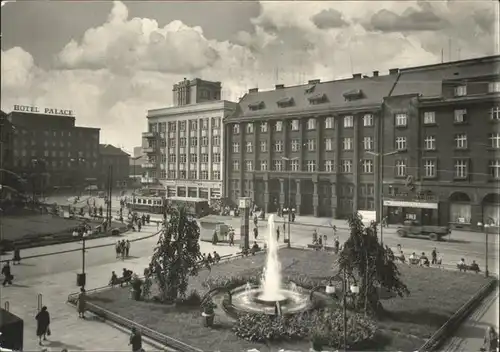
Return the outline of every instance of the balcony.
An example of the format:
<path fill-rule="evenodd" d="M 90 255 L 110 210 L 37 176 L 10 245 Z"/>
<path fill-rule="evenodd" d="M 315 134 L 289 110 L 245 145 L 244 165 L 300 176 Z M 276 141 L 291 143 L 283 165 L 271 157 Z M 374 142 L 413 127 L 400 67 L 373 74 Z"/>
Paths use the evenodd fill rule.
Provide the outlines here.
<path fill-rule="evenodd" d="M 152 184 L 156 183 L 156 179 L 151 177 L 141 177 L 141 183 L 144 184 Z"/>
<path fill-rule="evenodd" d="M 147 162 L 149 163 L 144 163 L 140 166 L 144 169 L 152 169 L 156 168 L 156 165 L 152 163 Z"/>
<path fill-rule="evenodd" d="M 143 132 L 142 135 L 143 138 L 152 139 L 157 138 L 158 136 L 158 132 Z"/>
<path fill-rule="evenodd" d="M 143 147 L 143 152 L 147 154 L 151 154 L 156 152 L 156 149 L 153 147 L 145 147 L 144 149 Z"/>

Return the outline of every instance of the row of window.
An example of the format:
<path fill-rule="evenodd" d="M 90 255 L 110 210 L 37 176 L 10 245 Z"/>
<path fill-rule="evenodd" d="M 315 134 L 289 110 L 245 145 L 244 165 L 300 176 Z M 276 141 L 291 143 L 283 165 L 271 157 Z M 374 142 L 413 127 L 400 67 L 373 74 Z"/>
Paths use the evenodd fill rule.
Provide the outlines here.
<path fill-rule="evenodd" d="M 179 165 L 171 163 L 168 164 L 168 169 L 171 170 L 187 170 L 187 163 L 180 163 Z M 222 168 L 220 164 L 213 163 L 212 166 L 212 170 L 217 171 L 221 171 Z M 201 163 L 200 166 L 201 171 L 205 171 L 208 170 L 209 163 Z M 196 170 L 198 166 L 196 163 L 189 163 L 189 170 Z"/>
<path fill-rule="evenodd" d="M 196 180 L 208 180 L 221 181 L 221 171 L 217 170 L 213 170 L 210 175 L 208 170 L 203 170 L 198 173 L 197 170 L 168 170 L 168 173 L 165 169 L 160 172 L 160 179 L 173 179 Z M 150 175 L 152 178 L 156 178 L 156 172 L 151 172 Z M 211 178 L 208 177 L 211 175 Z"/>
<path fill-rule="evenodd" d="M 468 95 L 467 94 L 467 84 L 463 84 L 458 86 L 454 87 L 454 94 L 456 97 L 460 97 Z M 491 93 L 500 92 L 500 82 L 494 81 L 496 82 L 489 82 L 488 85 L 488 92 Z"/>
<path fill-rule="evenodd" d="M 168 161 L 170 163 L 176 163 L 177 161 L 177 155 L 175 154 L 170 154 L 167 160 L 167 158 L 166 154 L 162 154 L 162 160 L 161 158 L 162 163 L 164 163 Z M 215 154 L 212 154 L 212 162 L 216 163 L 220 163 L 221 161 L 221 154 L 217 153 L 213 153 Z M 200 159 L 199 157 L 200 162 L 205 163 L 209 162 L 209 154 L 203 153 L 204 154 L 200 154 Z M 191 153 L 193 154 L 189 154 L 189 161 L 195 163 L 199 162 L 198 161 L 198 154 Z M 188 159 L 186 154 L 179 154 L 178 157 L 180 163 L 186 163 Z M 151 162 L 156 162 L 152 160 Z"/>
<path fill-rule="evenodd" d="M 203 118 L 201 119 L 197 119 L 168 122 L 168 132 L 176 132 L 178 127 L 179 131 L 186 131 L 188 124 L 191 131 L 196 131 L 200 128 L 202 130 L 209 130 L 209 118 Z M 162 122 L 160 123 L 149 123 L 149 132 L 159 132 L 159 133 L 167 131 L 167 122 Z M 212 117 L 211 120 L 212 129 L 220 129 L 221 125 L 221 117 Z"/>
<path fill-rule="evenodd" d="M 460 134 L 455 134 L 454 139 L 455 149 L 468 149 L 468 139 L 466 133 L 458 133 Z M 423 149 L 429 151 L 436 150 L 436 136 L 431 135 L 424 138 Z M 495 149 L 500 149 L 500 133 L 491 133 L 488 135 L 489 147 Z M 396 137 L 395 144 L 395 148 L 400 151 L 407 150 L 407 137 Z"/>
<path fill-rule="evenodd" d="M 454 123 L 464 123 L 468 122 L 467 109 L 455 109 L 454 112 Z M 433 111 L 424 112 L 424 120 L 423 118 L 424 125 L 431 125 L 436 124 L 436 113 Z M 496 106 L 491 108 L 489 114 L 490 120 L 496 120 L 496 121 L 500 120 L 500 107 Z M 400 121 L 396 120 L 396 126 L 406 126 L 406 121 Z"/>
<path fill-rule="evenodd" d="M 55 141 L 49 142 L 48 140 L 44 140 L 43 143 L 44 147 L 48 148 L 50 144 L 53 148 L 71 148 L 73 142 L 69 141 L 58 141 L 60 142 Z M 31 139 L 30 140 L 26 139 L 21 140 L 17 139 L 14 139 L 14 143 L 16 147 L 21 144 L 25 146 L 29 144 L 32 146 L 36 146 L 38 144 L 37 140 Z M 93 142 L 89 143 L 76 143 L 80 149 L 96 149 L 98 145 L 97 143 Z"/>
<path fill-rule="evenodd" d="M 55 168 L 75 168 L 75 161 L 69 160 L 52 160 L 47 162 L 47 166 Z M 20 158 L 16 160 L 16 167 L 27 167 L 33 164 L 32 163 L 31 159 L 24 158 Z M 84 168 L 89 169 L 93 169 L 97 168 L 97 164 L 96 160 L 91 162 L 81 162 L 78 164 L 80 169 Z"/>
<path fill-rule="evenodd" d="M 288 171 L 301 171 L 314 172 L 316 171 L 335 172 L 335 163 L 331 160 L 323 161 L 322 170 L 317 170 L 317 165 L 315 160 L 307 160 L 302 170 L 298 160 L 289 160 L 289 164 Z M 455 159 L 453 171 L 455 179 L 466 179 L 469 175 L 469 159 Z M 436 177 L 438 171 L 444 171 L 437 169 L 437 160 L 431 159 L 426 159 L 423 163 L 424 176 L 431 178 Z M 500 179 L 500 160 L 493 160 L 489 162 L 489 176 L 495 179 Z M 407 176 L 407 170 L 408 168 L 406 160 L 396 160 L 395 167 L 396 176 L 403 177 Z M 367 159 L 361 161 L 361 172 L 368 174 L 373 173 L 374 169 L 374 164 L 373 160 Z M 340 173 L 352 173 L 353 169 L 353 160 L 345 159 L 340 162 Z M 272 171 L 286 171 L 284 160 L 272 160 Z M 254 163 L 251 159 L 244 162 L 244 171 L 254 171 Z M 260 171 L 268 171 L 268 160 L 260 160 Z M 233 160 L 232 165 L 232 171 L 240 171 L 240 164 L 239 160 Z"/>
<path fill-rule="evenodd" d="M 44 157 L 58 157 L 63 158 L 68 157 L 70 158 L 75 156 L 76 152 L 66 151 L 52 151 L 46 150 L 42 153 Z M 21 150 L 13 149 L 13 153 L 15 157 L 25 157 L 29 156 L 34 157 L 41 153 L 37 150 L 33 150 L 29 151 L 25 149 Z M 92 158 L 98 158 L 98 152 L 92 152 L 86 151 L 88 152 L 78 151 L 78 157 L 91 159 Z"/>
<path fill-rule="evenodd" d="M 51 131 L 46 131 L 48 130 L 43 131 L 43 135 L 46 137 L 52 136 L 53 137 L 82 137 L 89 138 L 95 141 L 99 141 L 99 134 L 94 132 L 95 133 L 84 133 L 87 131 L 77 129 L 76 131 L 55 130 Z M 31 137 L 36 137 L 37 134 L 42 132 L 38 130 L 29 130 L 15 127 L 22 135 L 26 135 L 30 134 Z"/>

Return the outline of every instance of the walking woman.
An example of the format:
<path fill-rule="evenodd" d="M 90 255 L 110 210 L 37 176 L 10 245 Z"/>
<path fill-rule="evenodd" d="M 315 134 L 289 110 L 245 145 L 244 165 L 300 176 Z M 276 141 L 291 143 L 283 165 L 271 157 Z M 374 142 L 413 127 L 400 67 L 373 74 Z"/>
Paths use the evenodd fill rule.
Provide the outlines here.
<path fill-rule="evenodd" d="M 496 352 L 498 347 L 498 336 L 495 330 L 492 326 L 489 326 L 486 332 L 486 334 L 484 338 L 484 345 L 483 350 L 487 352 Z"/>
<path fill-rule="evenodd" d="M 77 309 L 79 316 L 79 318 L 85 318 L 84 313 L 85 313 L 86 305 L 86 293 L 84 288 L 82 286 L 78 297 L 77 305 Z"/>
<path fill-rule="evenodd" d="M 42 343 L 42 337 L 45 342 L 47 340 L 46 336 L 51 334 L 50 331 L 50 315 L 48 311 L 46 306 L 43 306 L 40 312 L 36 315 L 35 319 L 37 320 L 37 326 L 36 333 L 39 339 L 39 344 L 41 347 Z"/>

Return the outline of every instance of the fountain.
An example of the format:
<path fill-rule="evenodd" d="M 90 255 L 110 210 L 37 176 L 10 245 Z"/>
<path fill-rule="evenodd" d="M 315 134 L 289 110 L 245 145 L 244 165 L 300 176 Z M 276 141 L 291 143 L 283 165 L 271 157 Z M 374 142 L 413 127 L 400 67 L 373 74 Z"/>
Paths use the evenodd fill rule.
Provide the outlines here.
<path fill-rule="evenodd" d="M 291 314 L 298 313 L 313 308 L 313 303 L 309 298 L 309 293 L 303 291 L 293 282 L 286 287 L 282 282 L 281 267 L 278 255 L 279 245 L 277 240 L 275 228 L 274 215 L 270 215 L 268 222 L 267 251 L 266 265 L 264 269 L 260 286 L 253 286 L 249 283 L 234 290 L 231 294 L 231 309 L 237 312 L 276 314 Z"/>

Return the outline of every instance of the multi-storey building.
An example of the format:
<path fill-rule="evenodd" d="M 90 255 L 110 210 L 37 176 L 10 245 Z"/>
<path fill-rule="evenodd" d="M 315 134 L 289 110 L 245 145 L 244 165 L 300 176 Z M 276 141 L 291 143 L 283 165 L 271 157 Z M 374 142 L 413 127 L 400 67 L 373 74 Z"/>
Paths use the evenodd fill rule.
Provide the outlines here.
<path fill-rule="evenodd" d="M 112 166 L 112 179 L 114 184 L 113 186 L 117 188 L 126 188 L 130 184 L 129 175 L 129 161 L 130 155 L 121 149 L 109 144 L 100 144 L 99 146 L 100 156 L 101 174 L 99 178 L 102 189 L 106 188 L 108 171 L 110 166 Z"/>
<path fill-rule="evenodd" d="M 15 187 L 15 177 L 10 173 L 13 169 L 14 161 L 14 146 L 13 142 L 14 136 L 15 131 L 13 126 L 8 119 L 8 115 L 2 111 L 0 111 L 0 184 L 2 187 L 0 187 L 0 194 L 3 194 L 4 191 L 8 192 L 9 187 Z M 7 187 L 3 187 L 4 185 Z"/>
<path fill-rule="evenodd" d="M 32 185 L 38 192 L 47 191 L 53 187 L 82 189 L 90 185 L 95 185 L 99 171 L 99 138 L 100 128 L 75 127 L 75 116 L 52 115 L 46 114 L 13 111 L 8 114 L 9 120 L 14 126 L 16 130 L 13 141 L 15 161 L 13 167 L 18 174 L 25 175 L 31 180 Z M 33 107 L 31 110 L 36 111 Z"/>
<path fill-rule="evenodd" d="M 185 81 L 174 86 L 174 101 L 176 106 L 148 111 L 148 132 L 142 133 L 145 145 L 143 151 L 150 160 L 141 166 L 146 175 L 143 179 L 143 183 L 150 184 L 158 183 L 166 192 L 166 196 L 192 197 L 208 199 L 215 199 L 223 196 L 223 172 L 224 158 L 223 141 L 224 135 L 223 120 L 235 111 L 236 103 L 220 100 L 220 83 L 203 81 L 199 79 Z"/>
<path fill-rule="evenodd" d="M 384 159 L 384 187 L 383 191 L 384 213 L 392 223 L 400 223 L 406 219 L 414 219 L 426 224 L 450 224 L 457 228 L 473 229 L 480 223 L 500 224 L 500 199 L 499 195 L 500 163 L 500 55 L 484 58 L 417 67 L 400 70 L 397 84 L 390 97 L 385 98 L 382 139 L 384 154 L 389 154 Z M 390 151 L 399 151 L 395 155 Z"/>
<path fill-rule="evenodd" d="M 275 90 L 262 92 L 252 88 L 240 101 L 236 113 L 226 121 L 226 193 L 232 200 L 247 195 L 267 211 L 290 206 L 300 213 L 311 213 L 318 216 L 344 217 L 360 210 L 383 212 L 391 222 L 400 223 L 406 219 L 413 219 L 430 224 L 454 224 L 459 227 L 474 227 L 479 222 L 492 222 L 498 225 L 500 205 L 497 179 L 500 175 L 500 148 L 499 113 L 499 56 L 404 69 L 391 69 L 384 77 L 376 70 L 370 77 L 355 73 L 351 79 L 328 82 L 310 81 L 307 85 L 288 87 L 277 85 Z"/>

